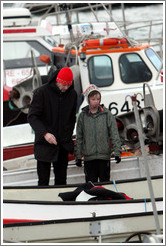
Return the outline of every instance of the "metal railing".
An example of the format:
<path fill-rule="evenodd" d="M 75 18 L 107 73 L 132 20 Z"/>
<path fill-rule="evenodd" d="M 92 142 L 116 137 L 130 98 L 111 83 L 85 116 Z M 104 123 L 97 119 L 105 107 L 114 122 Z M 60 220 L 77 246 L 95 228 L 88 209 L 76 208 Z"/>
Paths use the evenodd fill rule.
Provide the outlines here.
<path fill-rule="evenodd" d="M 119 26 L 126 36 L 133 37 L 135 41 L 140 42 L 145 42 L 153 45 L 154 48 L 161 58 L 163 58 L 163 19 L 152 20 L 136 21 L 131 22 L 126 20 L 125 11 L 125 3 L 118 4 L 121 6 L 122 16 L 122 21 L 116 21 L 113 17 L 113 12 L 112 7 L 115 3 L 82 3 L 84 4 L 79 3 L 75 4 L 76 3 L 56 3 L 52 4 L 48 3 L 25 3 L 24 7 L 27 7 L 34 14 L 43 13 L 40 15 L 40 19 L 38 24 L 40 24 L 42 20 L 48 17 L 55 17 L 56 25 L 63 25 L 61 21 L 60 16 L 66 14 L 66 22 L 64 25 L 68 24 L 74 24 L 79 23 L 77 24 L 84 23 L 80 21 L 80 13 L 87 13 L 87 11 L 90 11 L 95 19 L 96 20 L 92 22 L 99 22 L 101 21 L 98 16 L 98 10 L 103 10 L 106 17 L 108 17 L 108 21 L 104 21 L 107 22 L 114 21 Z M 157 27 L 160 31 L 160 35 L 154 37 L 153 33 L 153 29 Z M 146 33 L 146 37 L 140 33 L 138 37 L 138 31 L 144 29 L 144 33 Z M 73 21 L 71 17 L 74 12 L 75 18 Z"/>
<path fill-rule="evenodd" d="M 121 28 L 123 28 L 126 35 L 131 36 L 131 35 L 136 36 L 135 40 L 140 43 L 145 42 L 153 45 L 157 52 L 160 57 L 163 58 L 163 21 L 162 19 L 158 19 L 156 20 L 149 20 L 130 22 L 120 23 Z M 153 33 L 153 29 L 157 27 L 158 29 L 159 27 L 161 31 L 161 35 L 157 37 L 154 37 Z M 134 35 L 136 32 L 142 30 L 140 29 L 144 29 L 144 34 L 146 34 L 146 38 L 145 36 L 142 38 L 137 35 Z"/>

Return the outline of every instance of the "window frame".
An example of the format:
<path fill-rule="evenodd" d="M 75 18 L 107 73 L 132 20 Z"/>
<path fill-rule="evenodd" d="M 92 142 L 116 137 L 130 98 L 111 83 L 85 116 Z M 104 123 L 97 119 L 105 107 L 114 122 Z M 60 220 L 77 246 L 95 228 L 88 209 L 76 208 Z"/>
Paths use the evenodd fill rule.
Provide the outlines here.
<path fill-rule="evenodd" d="M 149 67 L 142 58 L 137 52 L 134 52 L 130 53 L 124 53 L 119 56 L 118 62 L 120 74 L 121 81 L 125 84 L 134 84 L 138 83 L 139 84 L 145 82 L 147 82 L 147 83 L 151 81 L 153 76 L 153 74 L 150 68 Z M 143 64 L 147 67 L 148 70 L 151 74 L 151 78 L 147 81 L 146 80 L 142 81 L 125 82 L 122 77 L 122 74 L 120 64 L 120 60 L 122 56 L 130 55 L 134 54 L 138 56 L 141 60 Z"/>
<path fill-rule="evenodd" d="M 113 85 L 114 81 L 114 73 L 113 64 L 112 60 L 110 56 L 106 54 L 101 54 L 103 55 L 96 55 L 89 57 L 89 59 L 87 61 L 88 73 L 90 84 L 95 84 L 97 86 L 102 88 L 103 87 L 108 87 L 112 85 Z M 112 74 L 112 82 L 109 83 L 109 85 L 99 85 L 95 83 L 92 83 L 91 81 L 91 77 L 90 73 L 89 64 L 90 60 L 95 58 L 96 57 L 100 57 L 103 56 L 108 57 L 111 63 L 112 68 L 111 66 Z M 101 80 L 102 82 L 102 79 Z"/>
<path fill-rule="evenodd" d="M 147 54 L 147 52 L 146 52 L 147 50 L 152 50 L 154 52 L 154 54 L 156 54 L 156 55 L 159 59 L 161 61 L 161 65 L 162 65 L 162 61 L 159 55 L 152 48 L 147 48 L 147 49 L 145 49 L 145 54 L 149 61 L 150 61 L 153 66 L 158 71 L 160 70 L 160 68 L 158 69 Z M 162 67 L 162 66 L 161 67 Z"/>
<path fill-rule="evenodd" d="M 13 69 L 14 69 L 31 68 L 32 66 L 32 61 L 31 57 L 27 57 L 29 58 L 24 58 L 18 59 L 20 58 L 5 60 L 3 57 L 4 65 L 4 69 L 8 70 Z M 34 48 L 35 47 L 28 43 L 31 42 L 35 43 L 39 45 L 43 48 L 45 54 L 45 50 L 47 54 L 45 55 L 49 55 L 51 58 L 51 51 L 41 43 L 37 40 L 13 40 L 15 41 L 10 40 L 8 41 L 3 41 L 3 46 L 4 44 L 4 43 L 11 42 L 15 43 L 20 42 L 26 42 L 32 47 L 30 48 Z M 44 62 L 43 64 L 38 58 L 40 57 L 35 57 L 36 63 L 38 67 L 45 66 Z M 17 60 L 23 61 L 23 60 L 27 59 L 27 65 L 25 60 L 25 62 L 21 62 L 20 66 L 19 64 L 15 65 Z M 6 63 L 10 63 L 9 64 L 6 66 Z M 9 65 L 11 63 L 14 66 Z M 38 50 L 37 51 L 40 53 Z M 28 62 L 29 61 L 31 62 Z"/>

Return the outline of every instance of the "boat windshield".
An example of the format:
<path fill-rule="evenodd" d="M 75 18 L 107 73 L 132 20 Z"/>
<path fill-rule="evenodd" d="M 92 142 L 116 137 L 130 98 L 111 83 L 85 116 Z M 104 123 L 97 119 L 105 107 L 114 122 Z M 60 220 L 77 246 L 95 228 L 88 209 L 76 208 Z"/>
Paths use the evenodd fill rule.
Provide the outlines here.
<path fill-rule="evenodd" d="M 30 67 L 32 66 L 31 53 L 31 49 L 33 49 L 36 59 L 37 66 L 43 66 L 43 64 L 39 59 L 40 56 L 44 54 L 49 56 L 51 55 L 51 51 L 50 51 L 42 45 L 37 41 L 32 41 L 9 41 L 3 42 L 3 49 L 4 61 L 5 69 L 17 68 Z"/>
<path fill-rule="evenodd" d="M 152 74 L 150 70 L 143 60 L 142 59 L 137 53 L 132 53 L 128 54 L 122 54 L 119 60 L 119 64 L 120 68 L 121 78 L 124 83 L 132 83 L 147 82 L 151 80 L 152 76 Z"/>
<path fill-rule="evenodd" d="M 159 71 L 162 65 L 162 62 L 160 58 L 153 49 L 149 48 L 145 50 L 145 52 L 147 56 L 155 68 Z"/>
<path fill-rule="evenodd" d="M 114 81 L 113 70 L 112 62 L 110 57 L 106 55 L 102 55 L 98 56 L 93 56 L 89 59 L 88 64 L 90 79 L 91 83 L 96 85 L 100 87 L 103 87 L 112 85 L 113 81 Z"/>

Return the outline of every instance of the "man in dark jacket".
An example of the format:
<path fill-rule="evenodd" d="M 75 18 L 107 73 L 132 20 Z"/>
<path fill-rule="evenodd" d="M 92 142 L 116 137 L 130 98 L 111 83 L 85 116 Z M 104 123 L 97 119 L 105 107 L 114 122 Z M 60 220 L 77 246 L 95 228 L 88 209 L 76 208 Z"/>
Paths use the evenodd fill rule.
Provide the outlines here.
<path fill-rule="evenodd" d="M 36 89 L 34 92 L 33 98 L 29 110 L 28 117 L 28 121 L 35 133 L 34 154 L 37 161 L 38 185 L 49 185 L 51 163 L 53 163 L 54 172 L 55 176 L 55 185 L 66 184 L 67 173 L 68 157 L 68 153 L 73 153 L 74 149 L 72 138 L 73 130 L 75 125 L 76 115 L 77 99 L 77 95 L 73 85 L 73 73 L 69 67 L 65 67 L 60 70 L 55 71 L 47 83 Z"/>

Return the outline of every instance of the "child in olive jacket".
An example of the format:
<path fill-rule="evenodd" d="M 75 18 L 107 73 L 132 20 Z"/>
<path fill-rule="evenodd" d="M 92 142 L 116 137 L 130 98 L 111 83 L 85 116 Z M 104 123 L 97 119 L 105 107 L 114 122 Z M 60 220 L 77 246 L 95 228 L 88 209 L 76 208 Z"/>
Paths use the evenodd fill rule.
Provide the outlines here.
<path fill-rule="evenodd" d="M 98 182 L 98 177 L 100 182 L 106 181 L 110 181 L 110 162 L 111 152 L 114 151 L 115 160 L 118 164 L 121 160 L 120 154 L 121 152 L 121 143 L 117 127 L 116 121 L 114 117 L 111 113 L 104 105 L 100 105 L 101 99 L 101 95 L 98 87 L 94 85 L 89 86 L 84 93 L 87 99 L 89 105 L 82 109 L 82 111 L 79 116 L 78 119 L 76 131 L 76 143 L 75 147 L 76 165 L 81 167 L 81 160 L 82 154 L 84 157 L 84 166 L 85 178 L 86 182 L 90 181 L 94 182 Z M 113 146 L 113 150 L 111 150 L 111 141 Z"/>

